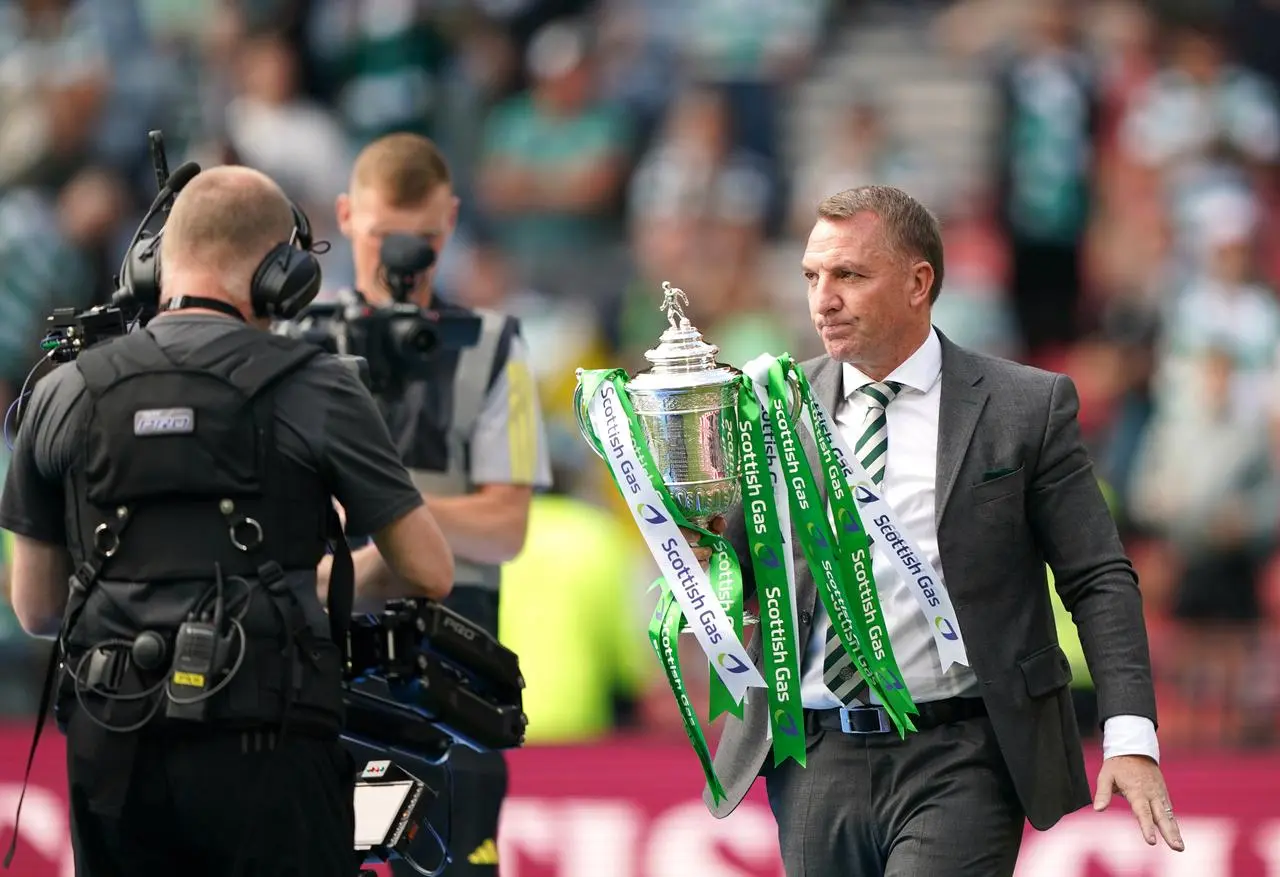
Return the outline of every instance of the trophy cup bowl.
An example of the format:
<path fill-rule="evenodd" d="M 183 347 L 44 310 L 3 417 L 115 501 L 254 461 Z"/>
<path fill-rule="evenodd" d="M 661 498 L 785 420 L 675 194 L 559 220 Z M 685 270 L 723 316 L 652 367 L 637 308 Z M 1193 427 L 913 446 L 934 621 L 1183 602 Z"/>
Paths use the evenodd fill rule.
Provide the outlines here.
<path fill-rule="evenodd" d="M 644 353 L 652 367 L 631 377 L 625 388 L 658 470 L 676 505 L 690 522 L 704 529 L 713 517 L 727 514 L 740 503 L 737 409 L 741 370 L 716 362 L 719 348 L 704 341 L 699 331 L 689 321 L 681 308 L 688 303 L 683 292 L 665 283 L 663 306 L 669 325 L 656 348 Z M 597 455 L 601 454 L 591 440 L 581 382 L 572 401 L 579 429 Z"/>
<path fill-rule="evenodd" d="M 741 502 L 738 405 L 741 370 L 715 361 L 720 348 L 706 342 L 682 311 L 688 300 L 683 292 L 664 281 L 662 310 L 666 313 L 669 325 L 660 337 L 658 346 L 644 354 L 652 367 L 631 377 L 624 387 L 656 465 L 673 501 L 690 523 L 705 529 L 713 518 L 733 511 Z M 603 458 L 591 437 L 581 381 L 572 401 L 580 432 L 595 453 Z M 759 622 L 751 613 L 744 613 L 745 625 Z"/>

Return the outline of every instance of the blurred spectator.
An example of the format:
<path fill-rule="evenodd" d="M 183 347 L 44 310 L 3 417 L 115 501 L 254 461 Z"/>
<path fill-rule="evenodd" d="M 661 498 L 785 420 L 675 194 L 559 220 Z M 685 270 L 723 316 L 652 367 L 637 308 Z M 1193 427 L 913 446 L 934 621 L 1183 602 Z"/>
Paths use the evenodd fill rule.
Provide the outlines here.
<path fill-rule="evenodd" d="M 827 0 L 755 0 L 747 10 L 734 0 L 690 0 L 676 7 L 674 19 L 678 27 L 677 46 L 682 61 L 693 76 L 702 81 L 719 83 L 724 87 L 736 128 L 734 142 L 765 159 L 775 188 L 771 192 L 771 213 L 780 216 L 783 175 L 781 168 L 780 138 L 785 90 L 807 70 L 827 11 Z"/>
<path fill-rule="evenodd" d="M 768 309 L 766 291 L 761 278 L 770 187 L 766 164 L 760 156 L 734 144 L 730 107 L 721 88 L 693 86 L 682 92 L 671 108 L 662 133 L 641 162 L 630 184 L 630 235 L 639 272 L 628 290 L 622 321 L 621 346 L 638 368 L 648 367 L 638 354 L 656 345 L 667 321 L 658 308 L 663 280 L 685 290 L 691 298 L 687 314 L 708 340 L 720 347 L 722 361 L 739 366 L 765 351 L 780 353 L 788 349 L 790 336 Z"/>
<path fill-rule="evenodd" d="M 1231 380 L 1224 390 L 1228 395 L 1225 401 L 1240 417 L 1257 417 L 1266 411 L 1259 401 L 1267 399 L 1280 351 L 1280 305 L 1273 290 L 1259 281 L 1255 250 L 1258 204 L 1246 193 L 1223 191 L 1202 202 L 1195 233 L 1199 250 L 1195 273 L 1181 294 L 1169 300 L 1170 315 L 1161 355 L 1158 403 L 1163 409 L 1198 408 L 1202 402 L 1193 394 L 1186 393 L 1189 380 L 1202 367 L 1201 358 L 1210 350 L 1225 350 L 1232 358 Z"/>
<path fill-rule="evenodd" d="M 334 108 L 353 140 L 354 150 L 385 134 L 401 130 L 434 137 L 436 116 L 441 102 L 441 80 L 452 50 L 429 11 L 436 5 L 425 0 L 314 0 L 306 29 L 305 45 L 317 78 L 316 89 L 319 97 Z"/>
<path fill-rule="evenodd" d="M 1262 562 L 1277 542 L 1276 480 L 1268 434 L 1249 413 L 1232 403 L 1231 386 L 1236 377 L 1236 350 L 1209 347 L 1196 356 L 1197 377 L 1183 388 L 1195 403 L 1172 410 L 1160 409 L 1139 452 L 1131 495 L 1133 516 L 1170 538 L 1185 562 L 1175 613 L 1191 620 L 1218 619 L 1256 621 L 1259 613 L 1256 589 Z"/>
<path fill-rule="evenodd" d="M 817 138 L 793 188 L 789 220 L 789 233 L 805 239 L 813 226 L 817 205 L 827 196 L 845 189 L 867 184 L 889 185 L 905 190 L 937 213 L 942 209 L 942 193 L 939 181 L 922 151 L 892 132 L 883 109 L 873 100 L 860 100 L 848 105 L 830 122 L 830 129 Z"/>
<path fill-rule="evenodd" d="M 58 183 L 74 172 L 74 163 L 85 155 L 95 130 L 94 126 L 107 94 L 111 75 L 100 32 L 90 14 L 92 4 L 86 0 L 17 0 L 0 5 L 0 187 L 20 183 Z"/>
<path fill-rule="evenodd" d="M 1259 586 L 1266 558 L 1277 549 L 1277 496 L 1279 489 L 1268 433 L 1230 401 L 1236 354 L 1232 349 L 1205 349 L 1198 358 L 1198 379 L 1184 388 L 1196 402 L 1170 413 L 1160 412 L 1138 456 L 1130 504 L 1135 518 L 1157 529 L 1174 550 L 1180 568 L 1172 610 L 1174 617 L 1182 621 L 1174 667 L 1180 687 L 1192 701 L 1233 713 L 1249 703 L 1249 685 L 1242 673 L 1251 656 L 1260 613 Z"/>
<path fill-rule="evenodd" d="M 31 187 L 0 191 L 0 379 L 7 385 L 3 395 L 6 409 L 39 356 L 46 316 L 56 307 L 88 307 L 108 289 L 102 281 L 117 269 L 118 262 L 107 264 L 102 261 L 119 255 L 102 251 L 127 204 L 127 192 L 119 179 L 108 171 L 90 167 L 77 174 L 61 191 L 55 202 Z"/>
<path fill-rule="evenodd" d="M 291 47 L 278 35 L 268 34 L 249 38 L 238 49 L 235 66 L 238 77 L 238 93 L 228 102 L 226 127 L 228 143 L 243 162 L 269 175 L 309 213 L 328 213 L 337 196 L 344 191 L 347 174 L 354 156 L 341 127 L 328 110 L 299 94 L 296 57 Z"/>
<path fill-rule="evenodd" d="M 626 117 L 596 97 L 594 82 L 595 57 L 590 33 L 585 23 L 564 21 L 545 26 L 530 43 L 527 60 L 534 87 L 497 107 L 490 121 L 479 179 L 479 195 L 500 244 L 521 280 L 553 296 L 598 297 L 604 280 L 590 257 L 616 239 L 616 216 L 632 141 Z"/>
<path fill-rule="evenodd" d="M 1072 0 L 1043 0 L 1026 6 L 1029 21 L 1024 41 L 1000 67 L 997 82 L 1001 105 L 1000 145 L 997 151 L 1000 225 L 1009 239 L 1012 274 L 1010 289 L 1025 351 L 1033 356 L 1075 340 L 1078 335 L 1078 313 L 1083 283 L 1082 242 L 1091 215 L 1095 141 L 1099 120 L 1098 73 L 1095 63 L 1082 48 L 1078 5 Z"/>
<path fill-rule="evenodd" d="M 1020 335 L 1007 293 L 1008 261 L 1001 241 L 989 224 L 976 215 L 954 217 L 944 225 L 944 242 L 946 257 L 944 290 L 933 306 L 933 323 L 954 343 L 992 355 L 1016 358 L 1021 350 Z"/>
<path fill-rule="evenodd" d="M 1280 123 L 1275 94 L 1269 83 L 1254 72 L 1231 63 L 1216 20 L 1186 18 L 1169 27 L 1167 64 L 1150 83 L 1125 122 L 1124 143 L 1127 153 L 1158 175 L 1175 222 L 1182 229 L 1195 199 L 1205 188 L 1233 182 L 1248 186 L 1265 182 L 1280 152 Z"/>

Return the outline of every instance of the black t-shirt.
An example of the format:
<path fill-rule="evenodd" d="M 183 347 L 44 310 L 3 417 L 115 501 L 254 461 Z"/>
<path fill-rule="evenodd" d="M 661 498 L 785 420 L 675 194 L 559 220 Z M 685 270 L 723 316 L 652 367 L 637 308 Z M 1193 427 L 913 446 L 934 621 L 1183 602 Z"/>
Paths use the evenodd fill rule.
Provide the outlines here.
<path fill-rule="evenodd" d="M 344 507 L 350 532 L 375 533 L 423 503 L 422 496 L 410 480 L 374 402 L 358 378 L 335 358 L 322 354 L 285 379 L 275 392 L 275 432 L 280 452 L 319 475 L 331 493 Z M 43 542 L 67 546 L 64 481 L 77 458 L 76 449 L 83 440 L 89 409 L 83 378 L 74 363 L 59 367 L 37 384 L 24 411 L 0 503 L 0 528 Z M 222 316 L 173 314 L 157 317 L 147 327 L 162 347 L 178 358 L 243 325 Z"/>

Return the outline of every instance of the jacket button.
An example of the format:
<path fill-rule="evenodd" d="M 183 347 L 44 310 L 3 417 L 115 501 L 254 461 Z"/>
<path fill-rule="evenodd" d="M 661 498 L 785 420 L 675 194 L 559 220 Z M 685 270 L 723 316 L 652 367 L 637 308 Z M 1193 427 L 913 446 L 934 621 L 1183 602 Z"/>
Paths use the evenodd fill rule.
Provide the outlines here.
<path fill-rule="evenodd" d="M 805 625 L 809 625 L 812 621 L 812 613 L 807 610 L 802 610 L 799 617 L 802 624 Z"/>

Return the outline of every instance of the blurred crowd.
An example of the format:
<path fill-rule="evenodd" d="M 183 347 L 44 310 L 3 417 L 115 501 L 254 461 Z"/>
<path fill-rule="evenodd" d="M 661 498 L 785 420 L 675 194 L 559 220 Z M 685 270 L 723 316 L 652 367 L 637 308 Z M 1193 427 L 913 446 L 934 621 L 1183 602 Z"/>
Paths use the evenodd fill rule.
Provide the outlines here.
<path fill-rule="evenodd" d="M 441 258 L 440 291 L 457 302 L 500 308 L 522 316 L 552 440 L 558 488 L 535 506 L 527 551 L 505 574 L 503 637 L 521 653 L 531 679 L 531 740 L 589 739 L 619 725 L 680 732 L 644 633 L 655 570 L 620 514 L 604 469 L 579 436 L 571 405 L 575 367 L 642 367 L 665 322 L 658 310 L 663 280 L 688 292 L 691 319 L 735 366 L 762 352 L 816 354 L 797 265 L 818 200 L 860 182 L 886 182 L 913 192 L 942 218 L 949 262 L 935 322 L 954 342 L 1071 374 L 1081 391 L 1081 427 L 1143 583 L 1158 677 L 1162 741 L 1260 746 L 1280 735 L 1280 379 L 1276 169 L 1280 148 L 1280 5 L 1266 0 L 581 0 L 0 0 L 0 393 L 7 408 L 35 361 L 49 310 L 105 302 L 128 238 L 156 190 L 145 132 L 163 129 L 171 162 L 245 163 L 271 174 L 308 213 L 318 236 L 335 244 L 323 258 L 329 292 L 351 283 L 351 265 L 332 216 L 356 150 L 381 133 L 408 129 L 434 138 L 449 158 L 463 205 L 458 236 Z M 8 697 L 5 709 L 30 710 L 36 673 Z M 0 633 L 15 660 L 28 660 L 32 648 L 13 633 Z M 1087 674 L 1079 672 L 1083 715 L 1087 715 Z"/>

